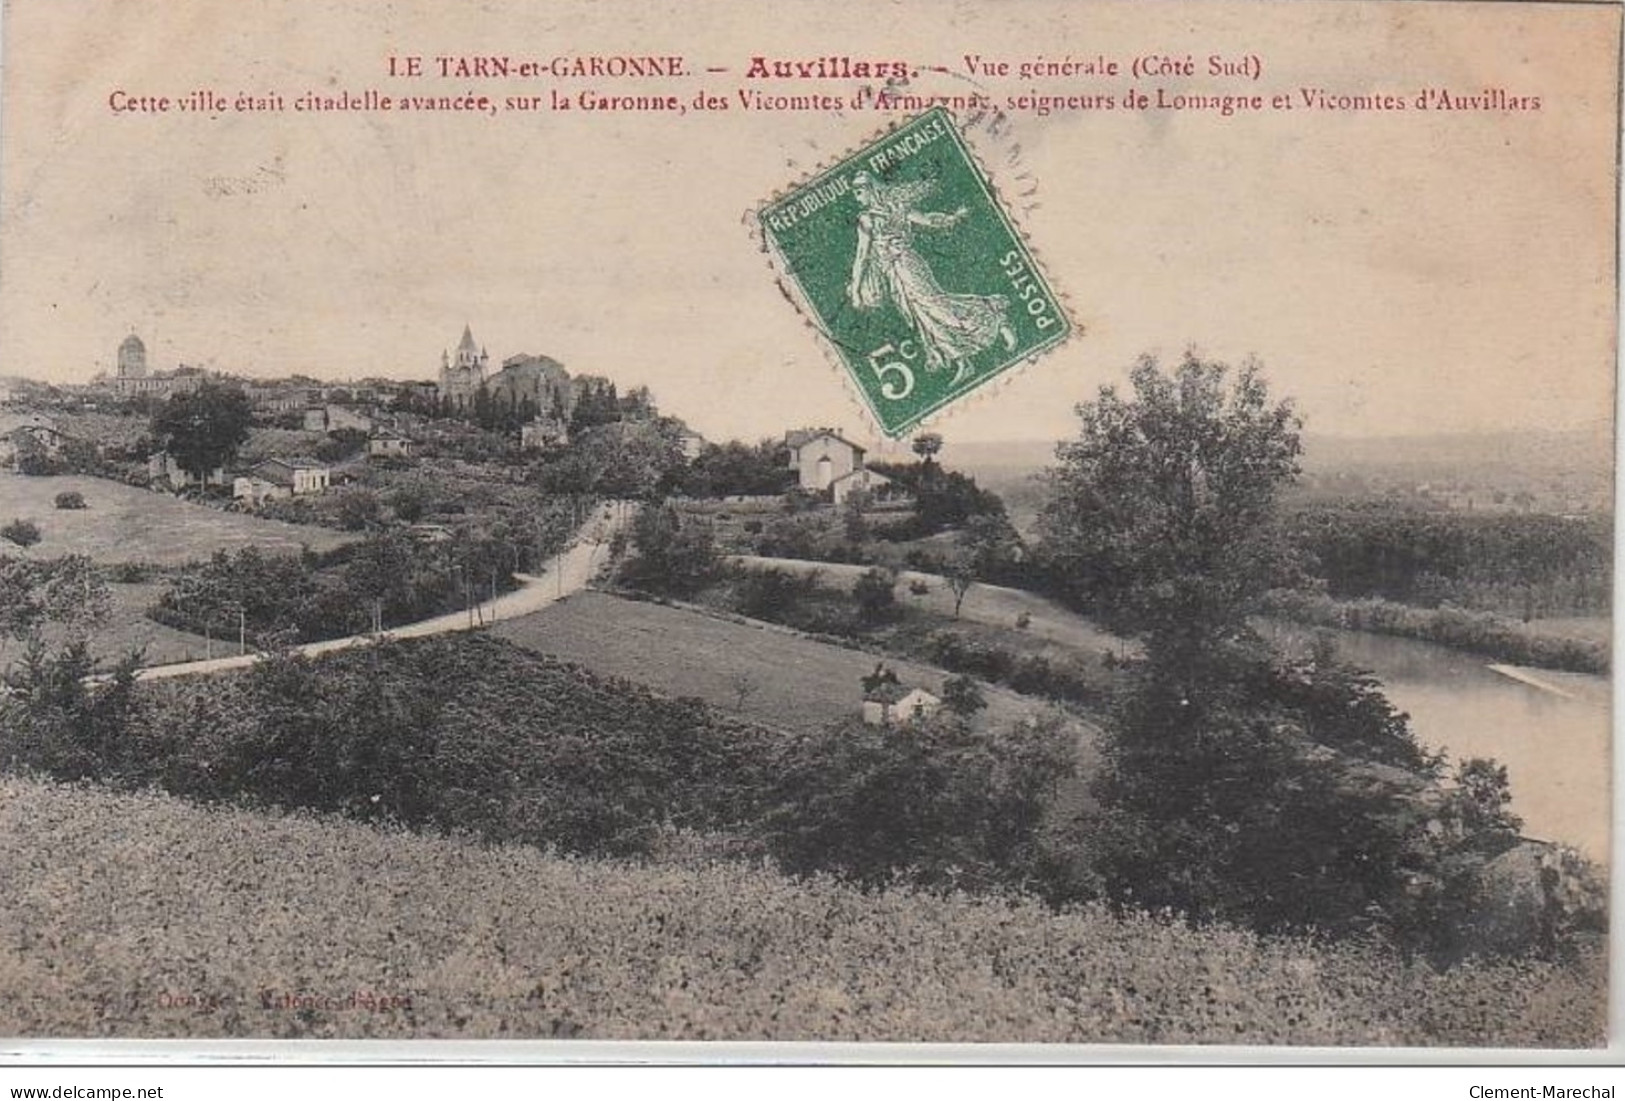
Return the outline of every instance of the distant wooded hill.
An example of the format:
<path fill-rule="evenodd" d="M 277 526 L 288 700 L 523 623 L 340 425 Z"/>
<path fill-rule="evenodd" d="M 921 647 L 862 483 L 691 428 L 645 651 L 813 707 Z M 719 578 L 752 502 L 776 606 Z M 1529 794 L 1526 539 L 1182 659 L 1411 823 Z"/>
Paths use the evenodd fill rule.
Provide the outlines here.
<path fill-rule="evenodd" d="M 1477 493 L 1479 506 L 1492 502 L 1494 494 L 1532 493 L 1538 506 L 1568 511 L 1582 505 L 1594 510 L 1608 508 L 1612 498 L 1613 446 L 1610 424 L 1585 429 L 1445 434 L 1426 436 L 1357 437 L 1305 434 L 1303 464 L 1306 485 L 1335 493 L 1339 486 L 1348 493 L 1452 487 L 1459 494 Z M 1054 463 L 1055 441 L 1022 440 L 958 443 L 949 438 L 940 456 L 945 466 L 973 475 L 981 486 L 1005 496 L 1032 497 L 1036 489 L 1028 484 L 1031 476 Z"/>

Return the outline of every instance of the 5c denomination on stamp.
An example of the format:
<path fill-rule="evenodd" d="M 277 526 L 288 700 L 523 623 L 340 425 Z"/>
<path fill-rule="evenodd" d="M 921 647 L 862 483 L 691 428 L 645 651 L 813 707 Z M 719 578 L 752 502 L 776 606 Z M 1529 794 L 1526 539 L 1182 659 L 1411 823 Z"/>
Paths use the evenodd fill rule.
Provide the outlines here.
<path fill-rule="evenodd" d="M 812 321 L 833 346 L 887 436 L 898 437 L 929 416 L 1012 367 L 1062 343 L 1073 326 L 997 196 L 970 153 L 946 108 L 935 108 L 890 131 L 760 208 L 757 215 L 763 235 Z"/>

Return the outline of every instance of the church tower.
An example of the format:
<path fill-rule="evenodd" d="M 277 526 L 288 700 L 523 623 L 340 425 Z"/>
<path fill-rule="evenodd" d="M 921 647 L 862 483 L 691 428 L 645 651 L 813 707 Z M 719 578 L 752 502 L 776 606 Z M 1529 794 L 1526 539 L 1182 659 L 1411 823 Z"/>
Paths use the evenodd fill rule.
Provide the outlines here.
<path fill-rule="evenodd" d="M 489 355 L 475 341 L 467 324 L 453 356 L 443 352 L 440 376 L 440 393 L 454 408 L 464 408 L 472 404 L 475 395 L 484 382 Z"/>

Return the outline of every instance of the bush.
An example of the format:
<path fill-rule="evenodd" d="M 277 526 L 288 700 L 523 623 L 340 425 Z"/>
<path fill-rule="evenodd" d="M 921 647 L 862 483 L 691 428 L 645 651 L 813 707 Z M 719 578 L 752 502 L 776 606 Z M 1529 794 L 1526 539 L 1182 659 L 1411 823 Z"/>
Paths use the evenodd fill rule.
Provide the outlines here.
<path fill-rule="evenodd" d="M 334 496 L 332 507 L 338 526 L 343 530 L 352 531 L 362 530 L 378 522 L 382 513 L 382 503 L 377 493 L 365 487 L 351 487 Z"/>
<path fill-rule="evenodd" d="M 1048 659 L 1041 655 L 1024 655 L 1018 659 L 1009 676 L 1010 686 L 1020 693 L 1053 697 L 1061 696 L 1059 681 L 1055 670 Z"/>
<path fill-rule="evenodd" d="M 875 625 L 894 619 L 898 612 L 895 594 L 896 575 L 890 571 L 877 567 L 867 571 L 858 578 L 851 593 L 857 604 L 860 619 L 867 625 Z"/>
<path fill-rule="evenodd" d="M 88 507 L 82 493 L 75 491 L 66 491 L 56 495 L 54 499 L 55 507 L 60 510 L 80 510 Z"/>
<path fill-rule="evenodd" d="M 953 671 L 973 674 L 994 682 L 1008 682 L 1015 667 L 1015 657 L 1011 652 L 1000 647 L 984 645 L 970 640 L 955 631 L 942 630 L 934 632 L 927 638 L 925 645 L 927 654 L 933 663 Z"/>
<path fill-rule="evenodd" d="M 1042 654 L 1018 655 L 1009 649 L 977 642 L 951 630 L 938 630 L 927 636 L 923 645 L 924 656 L 933 663 L 955 672 L 977 676 L 989 681 L 1003 684 L 1019 692 L 1058 701 L 1068 701 L 1094 707 L 1105 702 L 1107 691 L 1103 682 L 1071 662 L 1054 660 Z"/>
<path fill-rule="evenodd" d="M 340 461 L 358 454 L 365 449 L 368 437 L 367 432 L 353 428 L 342 428 L 329 433 L 314 449 L 314 457 L 321 461 L 331 463 Z"/>
<path fill-rule="evenodd" d="M 820 559 L 824 557 L 824 550 L 833 534 L 833 525 L 828 518 L 814 514 L 782 517 L 769 522 L 756 542 L 757 552 L 761 555 L 802 559 Z"/>
<path fill-rule="evenodd" d="M 161 568 L 145 562 L 127 561 L 113 564 L 107 567 L 107 577 L 110 582 L 122 584 L 138 584 L 151 580 L 161 572 Z"/>
<path fill-rule="evenodd" d="M 135 705 L 135 673 L 140 655 L 133 655 L 121 662 L 107 684 L 93 688 L 86 680 L 95 668 L 85 641 L 72 642 L 53 653 L 35 638 L 16 667 L 8 672 L 5 701 L 13 710 L 0 725 L 4 733 L 6 759 L 63 780 L 113 779 L 132 763 L 132 747 L 128 736 Z"/>
<path fill-rule="evenodd" d="M 1040 827 L 1056 787 L 1076 767 L 1070 740 L 1057 723 L 1021 724 L 993 734 L 973 732 L 954 716 L 939 716 L 898 730 L 854 722 L 794 740 L 774 762 L 763 829 L 768 849 L 792 875 L 831 871 L 873 888 L 902 878 L 925 887 L 984 890 L 1035 885 L 1050 860 Z"/>
<path fill-rule="evenodd" d="M 735 589 L 736 607 L 741 614 L 754 618 L 781 623 L 793 624 L 801 618 L 805 604 L 817 590 L 817 573 L 798 576 L 782 569 L 772 568 L 763 570 L 741 570 Z"/>
<path fill-rule="evenodd" d="M 944 684 L 942 698 L 944 706 L 954 713 L 963 717 L 968 717 L 986 708 L 987 703 L 980 686 L 974 679 L 968 676 L 958 675 L 947 679 Z"/>
<path fill-rule="evenodd" d="M 0 538 L 3 538 L 20 547 L 27 548 L 39 543 L 42 537 L 38 525 L 30 520 L 17 518 L 0 528 Z"/>
<path fill-rule="evenodd" d="M 16 470 L 21 474 L 32 476 L 52 476 L 70 473 L 70 468 L 64 460 L 41 449 L 20 450 L 15 459 Z"/>

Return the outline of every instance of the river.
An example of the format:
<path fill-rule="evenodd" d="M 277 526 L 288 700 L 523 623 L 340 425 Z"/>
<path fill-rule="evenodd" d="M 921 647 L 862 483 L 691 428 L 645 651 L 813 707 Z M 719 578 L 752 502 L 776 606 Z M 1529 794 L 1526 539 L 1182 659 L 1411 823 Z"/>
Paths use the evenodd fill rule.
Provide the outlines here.
<path fill-rule="evenodd" d="M 1342 661 L 1372 671 L 1383 683 L 1390 701 L 1411 716 L 1413 730 L 1428 749 L 1447 751 L 1452 760 L 1468 756 L 1493 757 L 1508 768 L 1513 810 L 1524 819 L 1524 835 L 1572 845 L 1589 857 L 1607 864 L 1612 813 L 1610 687 L 1608 677 L 1511 667 L 1504 673 L 1491 668 L 1489 660 L 1429 643 L 1359 632 L 1332 631 Z M 1268 636 L 1292 650 L 1306 645 L 1316 630 L 1274 621 L 1264 626 Z"/>

